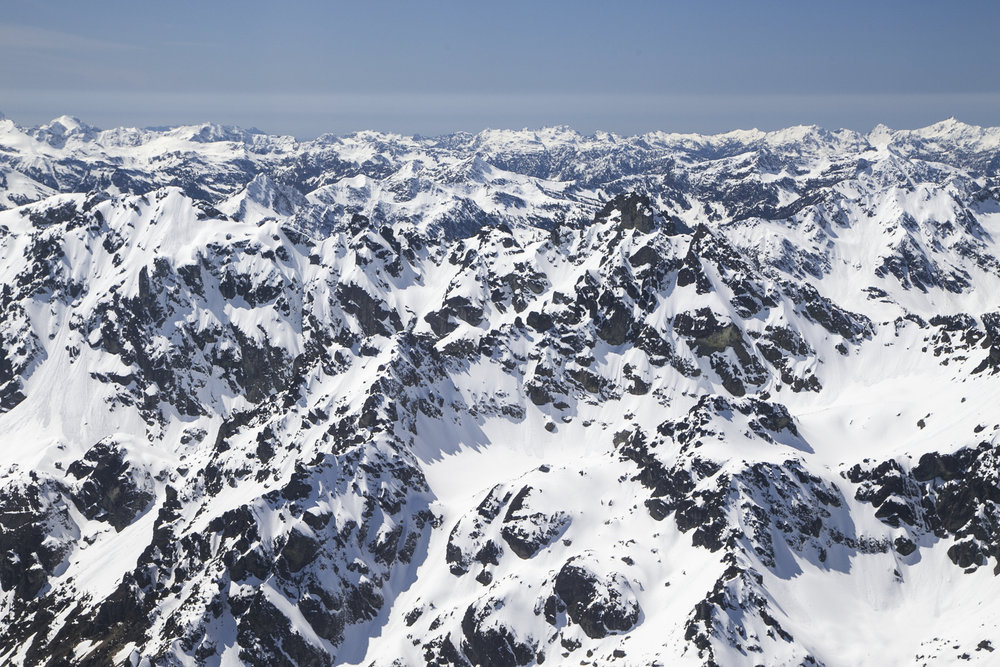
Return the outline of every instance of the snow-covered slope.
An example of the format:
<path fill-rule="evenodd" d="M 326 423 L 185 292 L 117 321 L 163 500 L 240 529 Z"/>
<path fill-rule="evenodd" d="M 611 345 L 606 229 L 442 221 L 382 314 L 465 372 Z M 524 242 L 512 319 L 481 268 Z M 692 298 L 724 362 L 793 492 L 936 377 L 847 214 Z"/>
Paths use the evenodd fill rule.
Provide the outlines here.
<path fill-rule="evenodd" d="M 35 665 L 524 665 L 531 664 L 852 665 L 990 663 L 1000 643 L 1000 458 L 997 453 L 1000 352 L 1000 132 L 947 121 L 916 131 L 832 132 L 813 127 L 703 135 L 583 136 L 566 127 L 417 138 L 367 132 L 306 142 L 221 126 L 101 131 L 66 116 L 34 129 L 0 119 L 0 574 L 0 663 Z"/>

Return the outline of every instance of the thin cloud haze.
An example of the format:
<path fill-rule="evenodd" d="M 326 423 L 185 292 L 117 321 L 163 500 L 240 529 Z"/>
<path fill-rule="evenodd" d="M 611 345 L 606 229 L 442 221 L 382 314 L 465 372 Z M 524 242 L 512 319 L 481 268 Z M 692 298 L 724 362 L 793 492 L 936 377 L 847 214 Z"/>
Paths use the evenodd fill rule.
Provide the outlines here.
<path fill-rule="evenodd" d="M 64 51 L 129 51 L 137 49 L 135 45 L 125 43 L 96 39 L 67 32 L 58 31 L 27 25 L 0 25 L 0 52 Z"/>

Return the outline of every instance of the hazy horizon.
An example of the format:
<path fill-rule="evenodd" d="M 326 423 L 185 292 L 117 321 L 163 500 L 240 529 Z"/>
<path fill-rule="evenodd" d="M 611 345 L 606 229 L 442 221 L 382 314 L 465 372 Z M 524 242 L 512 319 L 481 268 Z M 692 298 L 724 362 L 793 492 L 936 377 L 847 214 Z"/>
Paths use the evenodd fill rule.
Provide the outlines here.
<path fill-rule="evenodd" d="M 95 6 L 56 0 L 46 3 L 0 0 L 0 111 L 21 124 L 36 125 L 67 113 L 99 127 L 180 125 L 207 122 L 239 125 L 304 138 L 368 129 L 422 135 L 500 128 L 569 125 L 585 133 L 600 129 L 628 136 L 654 130 L 707 134 L 756 127 L 765 131 L 800 124 L 865 131 L 880 123 L 899 128 L 922 127 L 950 116 L 985 127 L 1000 124 L 1000 51 L 994 47 L 993 26 L 1000 24 L 1000 4 L 973 0 L 942 6 L 926 1 L 844 2 L 832 6 L 791 2 L 662 3 L 637 0 L 612 7 L 598 2 L 505 3 L 502 7 L 444 1 L 431 4 L 388 1 L 358 5 L 309 1 L 282 8 L 268 3 L 223 1 L 205 6 L 185 0 L 167 5 L 140 5 L 114 0 Z"/>
<path fill-rule="evenodd" d="M 661 125 L 645 125 L 627 124 L 623 127 L 610 127 L 590 122 L 550 121 L 541 116 L 536 121 L 518 125 L 495 122 L 477 126 L 470 122 L 449 126 L 440 120 L 414 124 L 410 130 L 407 124 L 380 125 L 375 114 L 369 124 L 344 124 L 343 115 L 314 112 L 313 131 L 297 132 L 281 131 L 281 123 L 267 123 L 276 116 L 274 110 L 256 115 L 247 112 L 236 117 L 222 113 L 213 116 L 179 113 L 173 118 L 165 114 L 132 114 L 125 116 L 96 112 L 86 105 L 72 105 L 57 114 L 47 109 L 19 113 L 22 107 L 0 108 L 0 115 L 23 127 L 37 127 L 62 116 L 69 116 L 102 130 L 121 127 L 142 129 L 186 126 L 208 123 L 258 130 L 269 135 L 292 136 L 301 141 L 313 139 L 323 134 L 348 135 L 362 130 L 413 136 L 432 137 L 465 132 L 473 134 L 489 130 L 538 130 L 544 128 L 565 126 L 583 135 L 606 132 L 625 137 L 660 131 L 671 133 L 713 135 L 736 131 L 758 130 L 768 132 L 804 125 L 814 125 L 832 131 L 846 129 L 865 134 L 881 124 L 898 130 L 923 128 L 952 118 L 966 124 L 985 127 L 1000 125 L 1000 121 L 989 122 L 993 115 L 983 114 L 986 118 L 969 118 L 950 113 L 949 107 L 943 102 L 937 105 L 925 105 L 923 113 L 909 115 L 910 122 L 887 122 L 890 117 L 874 115 L 849 126 L 819 122 L 802 122 L 790 117 L 788 122 L 764 122 L 727 125 L 721 120 L 711 124 L 697 123 L 665 123 Z M 327 115 L 335 120 L 325 130 L 321 116 Z M 1000 94 L 993 100 L 983 95 L 985 103 L 1000 105 Z M 744 119 L 755 115 L 763 120 L 762 114 L 743 114 Z"/>

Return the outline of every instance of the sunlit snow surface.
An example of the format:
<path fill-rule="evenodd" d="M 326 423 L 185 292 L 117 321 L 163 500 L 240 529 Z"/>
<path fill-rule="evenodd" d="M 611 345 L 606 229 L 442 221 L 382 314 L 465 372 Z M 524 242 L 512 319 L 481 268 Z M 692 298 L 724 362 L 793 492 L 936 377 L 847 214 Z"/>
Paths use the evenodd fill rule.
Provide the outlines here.
<path fill-rule="evenodd" d="M 14 664 L 524 664 L 800 665 L 993 664 L 1000 641 L 998 466 L 1000 335 L 1000 132 L 947 121 L 915 131 L 830 132 L 814 127 L 701 135 L 582 136 L 565 127 L 416 138 L 367 132 L 306 142 L 213 125 L 156 130 L 98 130 L 64 116 L 36 129 L 0 121 L 0 628 L 0 662 Z"/>

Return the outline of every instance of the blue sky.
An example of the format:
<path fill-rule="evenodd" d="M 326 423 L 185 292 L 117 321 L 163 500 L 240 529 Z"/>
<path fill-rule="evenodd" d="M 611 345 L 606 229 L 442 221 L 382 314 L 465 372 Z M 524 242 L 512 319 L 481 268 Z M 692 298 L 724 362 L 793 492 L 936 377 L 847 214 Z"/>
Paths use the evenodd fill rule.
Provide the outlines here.
<path fill-rule="evenodd" d="M 37 123 L 67 112 L 99 126 L 179 124 L 212 120 L 305 137 L 367 128 L 426 134 L 485 128 L 569 124 L 583 131 L 603 129 L 629 134 L 653 129 L 710 132 L 753 126 L 769 129 L 800 123 L 867 130 L 880 121 L 896 127 L 914 127 L 952 116 L 975 124 L 1000 125 L 1000 52 L 994 35 L 1000 23 L 1000 1 L 770 2 L 766 1 L 498 2 L 411 1 L 165 2 L 0 0 L 0 110 L 20 123 Z"/>

